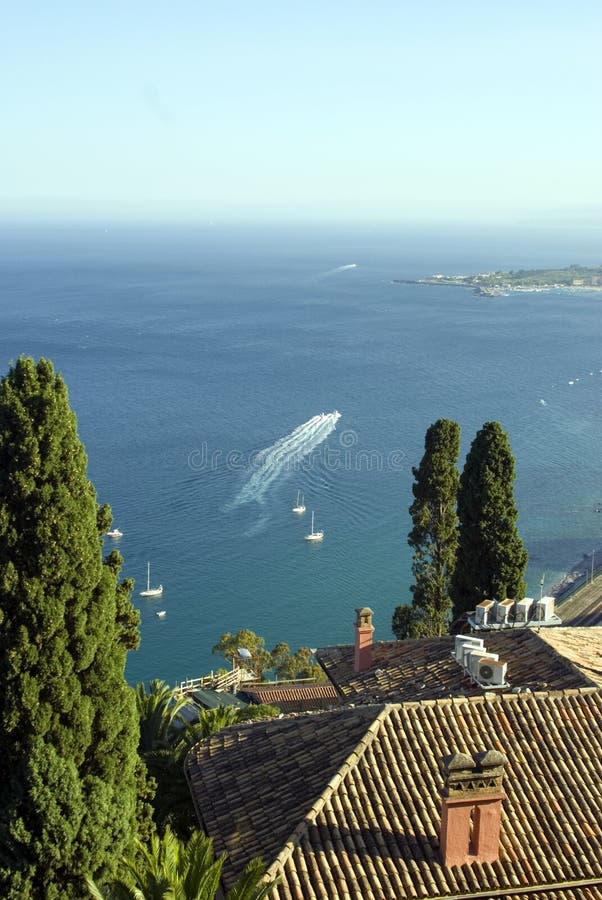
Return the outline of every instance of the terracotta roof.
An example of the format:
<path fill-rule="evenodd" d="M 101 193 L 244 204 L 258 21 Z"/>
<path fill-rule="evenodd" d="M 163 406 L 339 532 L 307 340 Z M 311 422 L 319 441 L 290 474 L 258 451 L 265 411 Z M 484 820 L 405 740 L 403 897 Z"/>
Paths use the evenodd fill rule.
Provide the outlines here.
<path fill-rule="evenodd" d="M 332 708 L 341 704 L 343 700 L 331 682 L 326 684 L 276 685 L 262 684 L 254 685 L 244 690 L 244 694 L 251 702 L 269 704 L 280 708 L 282 712 L 299 712 Z"/>
<path fill-rule="evenodd" d="M 231 867 L 240 871 L 251 857 L 258 855 L 271 860 L 280 851 L 295 824 L 302 819 L 311 803 L 344 762 L 349 743 L 353 747 L 360 741 L 374 717 L 373 709 L 367 708 L 349 717 L 348 712 L 315 713 L 296 718 L 273 719 L 225 729 L 193 748 L 188 759 L 188 774 L 194 799 L 206 831 L 213 836 L 216 853 L 228 850 Z M 343 727 L 348 740 L 341 742 L 340 732 Z"/>
<path fill-rule="evenodd" d="M 316 656 L 330 678 L 347 700 L 375 702 L 386 701 L 402 702 L 408 700 L 482 694 L 484 689 L 467 678 L 452 656 L 454 636 L 413 640 L 375 642 L 372 667 L 361 673 L 353 672 L 354 645 L 344 645 L 317 649 Z M 561 631 L 591 632 L 595 629 L 542 629 L 539 633 L 531 629 L 520 628 L 478 634 L 483 638 L 486 650 L 499 654 L 500 660 L 508 663 L 507 678 L 511 688 L 548 689 L 560 690 L 594 684 L 584 667 L 578 668 L 562 656 L 562 639 L 555 645 L 556 651 L 545 639 L 544 632 Z"/>
<path fill-rule="evenodd" d="M 602 874 L 602 693 L 593 687 L 579 690 L 482 696 L 381 706 L 364 706 L 231 728 L 197 745 L 189 757 L 188 771 L 203 826 L 215 841 L 216 850 L 231 854 L 223 873 L 228 887 L 250 858 L 259 854 L 281 880 L 270 893 L 274 900 L 417 898 L 493 895 L 521 898 L 529 888 L 539 890 L 539 900 L 599 899 Z M 441 758 L 455 751 L 471 754 L 493 747 L 508 756 L 503 786 L 507 796 L 503 804 L 499 859 L 496 863 L 445 867 L 439 857 Z M 590 881 L 577 889 L 575 881 Z"/>
<path fill-rule="evenodd" d="M 559 656 L 568 661 L 591 682 L 602 687 L 602 626 L 594 627 L 562 627 L 546 629 L 542 629 L 539 635 L 542 640 L 552 648 Z"/>

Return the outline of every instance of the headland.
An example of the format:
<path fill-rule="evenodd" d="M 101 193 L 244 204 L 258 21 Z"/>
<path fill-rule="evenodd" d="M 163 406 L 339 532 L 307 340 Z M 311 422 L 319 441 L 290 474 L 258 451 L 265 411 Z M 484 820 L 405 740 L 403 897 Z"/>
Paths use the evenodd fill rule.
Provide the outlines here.
<path fill-rule="evenodd" d="M 573 264 L 564 268 L 534 269 L 523 269 L 515 271 L 500 271 L 462 275 L 448 275 L 438 274 L 415 280 L 394 279 L 392 283 L 402 283 L 455 286 L 469 288 L 478 296 L 506 296 L 512 292 L 540 292 L 556 290 L 585 291 L 602 291 L 602 266 L 590 267 Z"/>

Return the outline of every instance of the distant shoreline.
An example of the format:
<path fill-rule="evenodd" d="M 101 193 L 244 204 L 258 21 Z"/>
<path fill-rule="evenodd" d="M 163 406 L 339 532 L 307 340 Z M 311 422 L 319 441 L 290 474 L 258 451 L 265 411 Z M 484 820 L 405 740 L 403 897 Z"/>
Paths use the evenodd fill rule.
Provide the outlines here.
<path fill-rule="evenodd" d="M 512 293 L 541 293 L 555 291 L 561 291 L 565 293 L 602 292 L 602 285 L 564 285 L 560 284 L 538 285 L 516 285 L 482 286 L 462 281 L 442 278 L 433 277 L 418 279 L 392 279 L 391 284 L 408 284 L 428 286 L 448 286 L 459 287 L 471 290 L 474 295 L 491 297 L 500 296 L 508 296 Z"/>
<path fill-rule="evenodd" d="M 602 267 L 588 267 L 574 264 L 563 268 L 533 269 L 523 269 L 516 271 L 500 271 L 461 275 L 448 275 L 438 274 L 414 280 L 394 279 L 391 283 L 401 283 L 472 288 L 474 294 L 481 296 L 506 296 L 514 292 L 530 292 L 567 291 L 571 292 L 592 291 L 602 291 Z"/>

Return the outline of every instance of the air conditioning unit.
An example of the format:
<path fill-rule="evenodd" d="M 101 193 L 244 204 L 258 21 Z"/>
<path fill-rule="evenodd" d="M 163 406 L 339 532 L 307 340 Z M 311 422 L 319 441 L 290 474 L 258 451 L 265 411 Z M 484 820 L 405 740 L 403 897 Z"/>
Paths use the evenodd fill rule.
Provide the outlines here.
<path fill-rule="evenodd" d="M 461 665 L 466 669 L 470 670 L 470 662 L 472 653 L 483 654 L 486 652 L 483 642 L 481 641 L 477 644 L 463 647 Z"/>
<path fill-rule="evenodd" d="M 475 611 L 475 624 L 486 625 L 490 623 L 490 617 L 495 604 L 493 600 L 486 599 L 477 605 Z"/>
<path fill-rule="evenodd" d="M 515 602 L 515 619 L 517 623 L 526 623 L 529 619 L 530 611 L 534 602 L 533 598 L 526 597 Z"/>
<path fill-rule="evenodd" d="M 487 658 L 481 658 L 479 662 L 478 671 L 475 679 L 481 684 L 485 684 L 495 686 L 502 686 L 506 684 L 507 663 L 496 660 L 491 660 Z"/>
<path fill-rule="evenodd" d="M 457 662 L 461 665 L 465 665 L 464 660 L 464 653 L 474 649 L 484 649 L 483 639 L 478 638 L 468 635 L 456 635 L 455 639 L 454 656 Z"/>
<path fill-rule="evenodd" d="M 509 598 L 498 602 L 495 609 L 495 620 L 497 624 L 504 625 L 508 624 L 509 620 L 510 614 L 514 606 L 514 600 Z"/>
<path fill-rule="evenodd" d="M 538 621 L 548 621 L 554 616 L 555 598 L 551 596 L 545 596 L 536 602 L 535 607 L 535 613 L 534 618 Z"/>
<path fill-rule="evenodd" d="M 476 680 L 478 680 L 480 666 L 499 661 L 499 655 L 497 654 L 486 652 L 473 652 L 470 655 L 469 668 L 471 676 Z"/>

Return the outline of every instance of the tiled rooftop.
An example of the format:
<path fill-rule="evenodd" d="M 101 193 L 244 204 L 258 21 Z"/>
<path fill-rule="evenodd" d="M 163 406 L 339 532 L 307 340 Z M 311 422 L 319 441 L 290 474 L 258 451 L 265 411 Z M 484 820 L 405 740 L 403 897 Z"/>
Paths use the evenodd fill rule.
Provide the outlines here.
<path fill-rule="evenodd" d="M 276 900 L 317 900 L 343 898 L 370 900 L 500 895 L 518 900 L 528 888 L 540 889 L 531 900 L 602 900 L 602 693 L 594 687 L 575 690 L 482 696 L 350 708 L 230 728 L 196 746 L 189 758 L 189 776 L 204 829 L 215 838 L 216 851 L 227 850 L 230 856 L 223 873 L 228 886 L 250 858 L 260 855 L 270 867 L 269 874 L 282 876 L 270 895 Z M 508 756 L 503 785 L 507 797 L 503 805 L 499 861 L 492 863 L 445 867 L 439 857 L 442 777 L 438 763 L 453 751 L 471 754 L 492 747 Z M 567 881 L 559 893 L 551 887 Z"/>
<path fill-rule="evenodd" d="M 565 627 L 542 629 L 539 636 L 547 644 L 562 658 L 569 661 L 578 670 L 592 682 L 602 687 L 602 626 L 594 627 Z"/>
<path fill-rule="evenodd" d="M 267 683 L 254 685 L 245 689 L 244 694 L 251 702 L 269 704 L 277 707 L 284 713 L 315 710 L 328 709 L 338 706 L 342 703 L 342 699 L 333 684 L 306 684 L 272 685 Z"/>
<path fill-rule="evenodd" d="M 348 701 L 387 702 L 482 694 L 484 689 L 467 678 L 452 656 L 454 636 L 413 640 L 374 642 L 372 667 L 361 673 L 354 673 L 354 645 L 343 645 L 319 649 L 316 655 L 329 677 Z M 592 677 L 594 666 L 579 663 L 573 648 L 577 644 L 586 647 L 588 642 L 602 651 L 602 628 L 542 628 L 540 632 L 518 628 L 481 633 L 486 650 L 499 654 L 500 660 L 508 664 L 507 677 L 510 687 L 534 690 L 551 689 L 560 690 L 601 683 L 600 666 L 598 661 L 598 680 Z M 563 658 L 563 644 L 567 652 Z"/>

